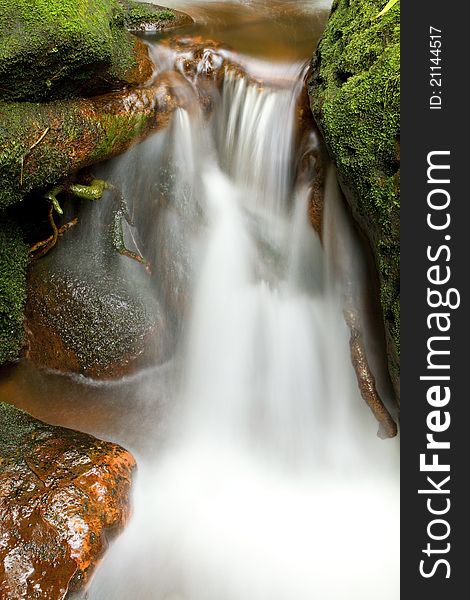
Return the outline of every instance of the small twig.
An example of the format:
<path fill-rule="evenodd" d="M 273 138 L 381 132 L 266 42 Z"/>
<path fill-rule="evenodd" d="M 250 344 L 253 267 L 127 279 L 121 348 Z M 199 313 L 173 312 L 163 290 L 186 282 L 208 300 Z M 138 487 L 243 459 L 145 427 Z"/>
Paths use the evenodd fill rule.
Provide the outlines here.
<path fill-rule="evenodd" d="M 124 248 L 117 250 L 120 254 L 129 258 L 143 265 L 148 274 L 150 275 L 152 274 L 151 267 L 150 263 L 140 255 L 124 247 Z"/>
<path fill-rule="evenodd" d="M 47 134 L 50 129 L 49 125 L 43 132 L 39 138 L 32 144 L 26 153 L 21 156 L 20 182 L 20 187 L 22 187 L 23 183 L 24 166 L 24 162 L 26 158 L 29 154 L 44 138 Z"/>
<path fill-rule="evenodd" d="M 49 125 L 43 132 L 39 138 L 34 142 L 32 146 L 30 146 L 28 153 L 36 147 L 44 138 L 47 134 L 50 129 Z"/>

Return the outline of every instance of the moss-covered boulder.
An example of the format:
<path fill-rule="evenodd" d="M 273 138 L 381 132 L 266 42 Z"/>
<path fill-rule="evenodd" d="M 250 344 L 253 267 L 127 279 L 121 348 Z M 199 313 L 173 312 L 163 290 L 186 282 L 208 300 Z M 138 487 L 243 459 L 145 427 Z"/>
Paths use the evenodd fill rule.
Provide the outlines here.
<path fill-rule="evenodd" d="M 155 4 L 130 0 L 119 0 L 125 11 L 125 26 L 130 31 L 157 31 L 170 28 L 179 27 L 191 23 L 193 19 L 184 13 L 166 8 Z"/>
<path fill-rule="evenodd" d="M 90 95 L 129 84 L 135 83 L 137 62 L 135 54 L 138 50 L 139 41 L 128 33 L 125 26 L 125 12 L 118 0 L 3 0 L 0 4 L 0 100 L 47 100 L 82 95 Z"/>
<path fill-rule="evenodd" d="M 23 343 L 23 310 L 26 298 L 26 270 L 28 259 L 28 248 L 23 239 L 21 230 L 11 222 L 0 219 L 0 364 L 17 358 Z"/>
<path fill-rule="evenodd" d="M 368 237 L 374 254 L 381 285 L 381 300 L 387 339 L 390 373 L 398 395 L 399 387 L 399 194 L 399 109 L 400 97 L 399 82 L 400 48 L 399 3 L 379 17 L 386 0 L 335 0 L 327 26 L 314 58 L 308 85 L 312 111 L 323 134 L 330 153 L 336 165 L 341 186 L 356 219 Z"/>
<path fill-rule="evenodd" d="M 172 78 L 164 74 L 158 77 L 152 86 L 116 92 L 88 99 L 83 98 L 43 103 L 16 102 L 12 103 L 0 102 L 0 211 L 20 201 L 32 190 L 53 186 L 59 180 L 82 168 L 112 157 L 126 150 L 129 146 L 138 141 L 152 129 L 157 129 L 167 124 L 172 113 L 177 106 L 184 106 L 186 95 L 179 92 L 182 87 L 187 90 L 189 85 L 181 75 L 175 73 Z"/>

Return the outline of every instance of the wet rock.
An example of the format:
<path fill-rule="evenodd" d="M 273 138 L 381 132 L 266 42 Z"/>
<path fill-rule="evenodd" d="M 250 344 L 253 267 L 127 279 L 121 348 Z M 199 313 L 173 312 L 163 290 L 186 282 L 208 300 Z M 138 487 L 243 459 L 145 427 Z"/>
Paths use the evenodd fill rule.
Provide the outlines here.
<path fill-rule="evenodd" d="M 354 216 L 369 240 L 374 256 L 381 287 L 381 301 L 386 334 L 390 374 L 399 398 L 399 341 L 400 316 L 399 291 L 399 200 L 400 162 L 399 121 L 400 9 L 398 3 L 382 16 L 377 18 L 384 5 L 383 0 L 337 0 L 333 6 L 325 32 L 316 52 L 308 84 L 312 111 L 325 139 L 329 151 L 336 165 L 340 184 Z"/>
<path fill-rule="evenodd" d="M 182 37 L 168 38 L 162 42 L 162 46 L 167 46 L 174 56 L 174 61 L 175 69 L 182 73 L 189 81 L 196 82 L 199 78 L 215 80 L 221 83 L 224 75 L 224 69 L 228 62 L 227 58 L 228 48 L 215 41 L 196 36 L 191 37 L 186 36 Z"/>
<path fill-rule="evenodd" d="M 344 311 L 344 317 L 350 331 L 350 350 L 352 363 L 355 371 L 359 389 L 363 399 L 367 403 L 379 424 L 378 436 L 384 439 L 397 436 L 397 426 L 389 411 L 385 406 L 377 390 L 376 385 L 375 378 L 370 368 L 362 332 L 357 313 L 353 310 L 349 309 Z"/>
<path fill-rule="evenodd" d="M 101 441 L 86 434 L 46 424 L 9 405 L 0 403 L 0 425 L 2 433 L 0 440 L 0 597 L 5 600 L 61 600 L 84 586 L 107 546 L 108 538 L 121 530 L 128 520 L 130 509 L 129 499 L 132 473 L 136 464 L 130 453 L 115 444 Z"/>
<path fill-rule="evenodd" d="M 310 197 L 308 208 L 310 222 L 321 238 L 322 234 L 322 227 L 324 203 L 324 191 L 328 161 L 328 155 L 310 109 L 308 93 L 305 86 L 299 95 L 296 110 L 297 114 L 296 133 L 297 160 L 296 171 L 298 184 L 306 184 L 310 190 Z"/>
<path fill-rule="evenodd" d="M 44 258 L 38 261 L 30 271 L 28 283 L 28 298 L 26 309 L 27 357 L 37 365 L 62 372 L 79 374 L 94 378 L 107 379 L 119 378 L 153 362 L 162 362 L 167 356 L 169 341 L 168 328 L 160 306 L 150 285 L 149 278 L 142 265 L 110 249 L 115 255 L 114 261 L 122 262 L 128 270 L 127 275 L 109 261 L 109 256 L 87 254 L 86 248 L 82 244 L 79 262 L 72 260 L 56 260 L 57 253 L 54 249 Z M 65 239 L 62 251 L 68 250 Z"/>
<path fill-rule="evenodd" d="M 276 77 L 275 73 L 260 75 L 250 72 L 246 60 L 232 48 L 216 41 L 198 36 L 180 36 L 167 38 L 160 42 L 160 49 L 167 48 L 167 54 L 173 64 L 175 70 L 183 74 L 185 78 L 200 87 L 209 82 L 215 83 L 220 89 L 228 75 L 243 77 L 249 83 L 255 84 L 261 87 L 268 86 L 279 88 L 291 86 L 294 80 Z"/>
<path fill-rule="evenodd" d="M 119 0 L 125 12 L 124 22 L 127 29 L 133 32 L 153 32 L 181 27 L 193 23 L 192 18 L 188 15 L 179 11 L 144 2 L 137 2 L 130 0 Z"/>
<path fill-rule="evenodd" d="M 32 190 L 51 187 L 61 179 L 80 169 L 120 154 L 147 135 L 151 131 L 166 126 L 174 110 L 179 106 L 186 107 L 188 96 L 177 92 L 181 89 L 187 89 L 188 84 L 180 74 L 175 73 L 171 79 L 164 74 L 158 76 L 151 86 L 107 94 L 88 99 L 80 99 L 40 104 L 26 103 L 0 103 L 0 210 L 21 200 Z"/>

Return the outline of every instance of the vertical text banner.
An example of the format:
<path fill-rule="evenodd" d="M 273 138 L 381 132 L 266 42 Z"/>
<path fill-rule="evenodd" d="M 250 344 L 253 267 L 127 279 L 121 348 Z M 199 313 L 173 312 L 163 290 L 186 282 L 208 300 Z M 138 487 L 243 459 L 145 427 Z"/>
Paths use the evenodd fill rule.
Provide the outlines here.
<path fill-rule="evenodd" d="M 470 186 L 469 113 L 467 44 L 470 39 L 470 26 L 468 4 L 433 0 L 417 2 L 401 0 L 401 312 L 402 316 L 401 358 L 401 596 L 403 600 L 422 598 L 454 600 L 468 594 L 467 582 L 470 578 L 469 552 L 470 474 L 470 339 L 469 313 L 470 249 Z"/>

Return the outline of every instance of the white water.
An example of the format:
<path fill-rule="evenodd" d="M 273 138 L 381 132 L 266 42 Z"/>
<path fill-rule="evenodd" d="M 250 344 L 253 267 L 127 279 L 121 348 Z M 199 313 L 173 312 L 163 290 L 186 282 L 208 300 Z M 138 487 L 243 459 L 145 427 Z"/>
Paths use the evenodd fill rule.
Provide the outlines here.
<path fill-rule="evenodd" d="M 134 517 L 129 527 L 110 549 L 89 590 L 90 600 L 394 600 L 398 599 L 398 492 L 395 442 L 376 439 L 377 424 L 359 395 L 349 357 L 348 332 L 342 317 L 340 297 L 330 255 L 324 256 L 319 240 L 307 220 L 308 188 L 296 184 L 293 136 L 298 83 L 280 91 L 249 85 L 246 80 L 228 78 L 211 127 L 203 126 L 200 115 L 177 111 L 170 131 L 158 134 L 115 163 L 110 176 L 124 185 L 134 207 L 146 206 L 140 227 L 151 261 L 162 278 L 159 293 L 189 299 L 189 312 L 179 313 L 178 331 L 182 332 L 173 363 L 175 389 L 168 428 L 156 454 L 138 456 L 139 470 L 134 497 Z M 152 210 L 158 195 L 155 190 L 163 163 L 170 172 L 164 205 Z M 331 175 L 326 200 L 331 214 L 338 215 L 342 207 Z M 352 256 L 355 251 L 343 235 L 342 253 Z M 333 239 L 334 219 L 329 219 L 325 237 Z M 150 387 L 156 391 L 162 386 L 156 373 Z"/>

